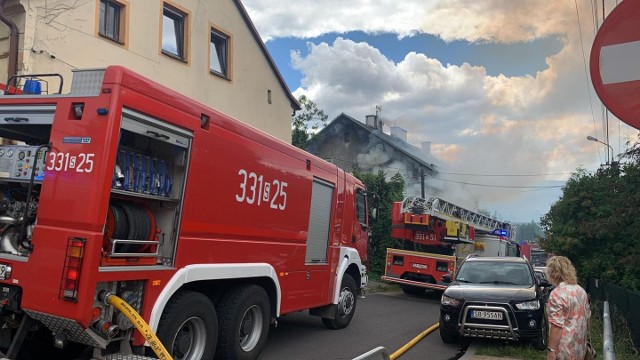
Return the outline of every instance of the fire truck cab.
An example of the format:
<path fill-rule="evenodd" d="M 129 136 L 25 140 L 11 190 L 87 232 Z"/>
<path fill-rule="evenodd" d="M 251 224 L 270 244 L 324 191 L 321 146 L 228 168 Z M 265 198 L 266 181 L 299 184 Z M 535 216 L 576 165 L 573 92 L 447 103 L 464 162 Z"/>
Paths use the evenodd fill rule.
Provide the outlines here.
<path fill-rule="evenodd" d="M 143 318 L 174 359 L 256 359 L 265 343 L 270 325 L 281 315 L 305 309 L 320 317 L 329 329 L 344 329 L 354 317 L 358 295 L 363 296 L 367 281 L 365 264 L 368 235 L 367 191 L 361 181 L 337 167 L 124 68 L 113 66 L 103 69 L 75 71 L 70 94 L 40 94 L 47 83 L 39 76 L 23 76 L 0 97 L 0 268 L 0 351 L 11 360 L 25 355 L 42 359 L 41 349 L 50 359 L 54 351 L 28 342 L 41 337 L 67 352 L 77 344 L 91 349 L 93 358 L 139 358 L 155 349 L 129 317 L 108 301 L 113 297 L 123 300 Z"/>

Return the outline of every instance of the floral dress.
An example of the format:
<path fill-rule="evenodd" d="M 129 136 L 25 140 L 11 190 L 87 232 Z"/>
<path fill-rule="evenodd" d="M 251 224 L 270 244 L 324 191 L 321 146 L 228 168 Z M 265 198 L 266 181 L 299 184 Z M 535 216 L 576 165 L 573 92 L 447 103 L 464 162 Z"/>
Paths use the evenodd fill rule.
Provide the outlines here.
<path fill-rule="evenodd" d="M 571 285 L 561 282 L 551 293 L 547 305 L 547 312 L 549 323 L 557 326 L 562 329 L 561 339 L 556 350 L 557 359 L 566 360 L 584 359 L 588 337 L 588 320 L 591 314 L 587 295 L 584 289 L 578 285 Z"/>

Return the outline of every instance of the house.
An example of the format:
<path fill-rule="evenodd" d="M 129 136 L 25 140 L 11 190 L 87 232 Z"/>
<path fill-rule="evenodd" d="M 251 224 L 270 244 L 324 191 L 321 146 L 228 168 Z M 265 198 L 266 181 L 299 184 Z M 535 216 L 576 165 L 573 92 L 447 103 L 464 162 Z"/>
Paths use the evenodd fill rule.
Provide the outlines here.
<path fill-rule="evenodd" d="M 383 123 L 377 115 L 367 115 L 365 124 L 343 113 L 333 120 L 310 140 L 306 150 L 313 154 L 333 163 L 344 169 L 375 173 L 382 170 L 389 175 L 400 173 L 407 184 L 407 195 L 424 196 L 425 179 L 436 174 L 440 161 L 430 154 L 430 142 L 422 142 L 422 149 L 407 143 L 407 131 L 396 126 L 390 128 L 390 135 L 383 132 Z"/>
<path fill-rule="evenodd" d="M 241 120 L 287 142 L 291 141 L 291 114 L 300 107 L 280 74 L 240 0 L 199 1 L 194 0 L 141 1 L 125 0 L 0 0 L 0 82 L 5 83 L 13 75 L 58 73 L 64 77 L 63 93 L 70 88 L 71 70 L 76 69 L 105 67 L 109 65 L 123 65 L 212 107 Z M 56 93 L 59 81 L 50 78 L 51 83 L 44 90 Z"/>

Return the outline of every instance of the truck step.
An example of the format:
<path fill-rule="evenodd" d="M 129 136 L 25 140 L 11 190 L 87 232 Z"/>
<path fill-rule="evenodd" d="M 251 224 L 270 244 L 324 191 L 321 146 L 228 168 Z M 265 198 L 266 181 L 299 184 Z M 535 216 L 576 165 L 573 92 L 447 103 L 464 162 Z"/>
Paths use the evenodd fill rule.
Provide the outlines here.
<path fill-rule="evenodd" d="M 157 360 L 157 358 L 143 356 L 141 355 L 135 355 L 131 354 L 127 355 L 121 354 L 114 354 L 110 355 L 106 355 L 105 360 Z"/>

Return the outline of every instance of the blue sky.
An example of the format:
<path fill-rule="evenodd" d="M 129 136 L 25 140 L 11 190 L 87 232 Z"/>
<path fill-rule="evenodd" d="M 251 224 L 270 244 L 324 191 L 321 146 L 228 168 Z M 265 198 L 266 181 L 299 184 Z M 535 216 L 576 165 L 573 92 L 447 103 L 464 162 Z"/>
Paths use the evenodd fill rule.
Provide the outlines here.
<path fill-rule="evenodd" d="M 380 50 L 387 58 L 395 62 L 401 61 L 410 52 L 421 52 L 446 64 L 461 65 L 465 62 L 485 67 L 488 75 L 497 75 L 518 76 L 536 73 L 546 68 L 545 58 L 560 51 L 562 47 L 561 41 L 556 37 L 549 37 L 533 40 L 527 43 L 509 44 L 484 43 L 476 44 L 461 40 L 448 43 L 431 34 L 421 34 L 400 39 L 396 34 L 389 33 L 383 34 L 370 34 L 360 31 L 353 31 L 342 34 L 330 33 L 317 37 L 306 39 L 292 37 L 278 38 L 266 42 L 267 47 L 289 87 L 294 90 L 298 88 L 303 75 L 299 70 L 292 68 L 290 55 L 291 51 L 298 51 L 304 56 L 308 55 L 308 43 L 318 44 L 323 42 L 329 43 L 340 37 L 358 42 L 365 42 Z"/>
<path fill-rule="evenodd" d="M 422 142 L 431 142 L 430 153 L 446 165 L 438 176 L 428 181 L 435 190 L 434 195 L 468 208 L 480 208 L 499 214 L 502 220 L 518 222 L 539 221 L 561 194 L 561 186 L 578 167 L 594 172 L 605 160 L 605 146 L 585 139 L 589 135 L 606 141 L 601 105 L 593 89 L 587 72 L 589 53 L 601 14 L 601 7 L 594 9 L 592 0 L 485 0 L 481 1 L 453 0 L 298 0 L 295 5 L 283 0 L 243 0 L 247 10 L 289 87 L 296 97 L 304 94 L 318 104 L 332 119 L 343 112 L 362 121 L 379 106 L 385 124 L 403 127 L 408 133 L 408 143 L 419 147 Z M 616 154 L 624 151 L 625 141 L 638 135 L 637 131 L 609 116 L 609 141 Z M 604 0 L 607 14 L 615 5 L 616 0 Z"/>

